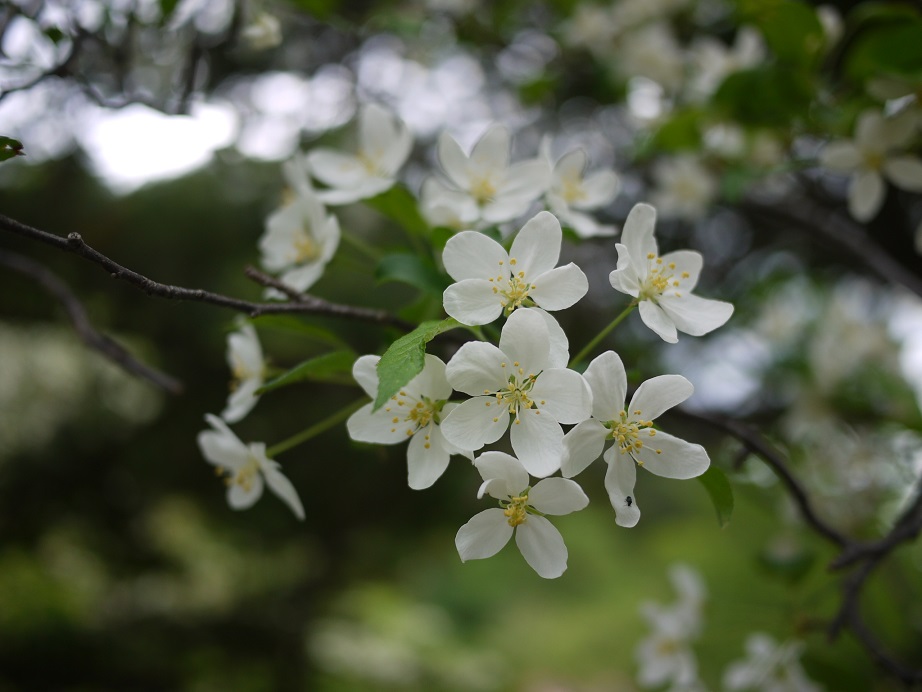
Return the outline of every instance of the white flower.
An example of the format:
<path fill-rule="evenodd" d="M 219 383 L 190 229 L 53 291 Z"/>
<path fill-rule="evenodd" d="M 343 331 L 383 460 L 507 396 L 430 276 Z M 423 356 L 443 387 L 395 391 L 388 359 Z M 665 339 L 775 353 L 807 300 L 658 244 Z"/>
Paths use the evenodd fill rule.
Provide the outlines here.
<path fill-rule="evenodd" d="M 477 205 L 480 219 L 492 224 L 508 221 L 524 214 L 532 202 L 543 194 L 550 181 L 550 166 L 544 158 L 540 157 L 510 165 L 509 160 L 511 144 L 508 130 L 500 125 L 495 125 L 488 130 L 474 146 L 469 157 L 464 153 L 459 145 L 447 132 L 443 132 L 438 141 L 438 158 L 449 183 L 455 191 L 462 193 Z"/>
<path fill-rule="evenodd" d="M 652 206 L 640 203 L 633 208 L 625 223 L 620 243 L 616 245 L 618 252 L 617 269 L 610 273 L 610 282 L 613 288 L 634 297 L 639 304 L 639 312 L 644 323 L 668 343 L 678 342 L 677 330 L 693 336 L 701 336 L 723 325 L 733 313 L 733 306 L 726 302 L 702 298 L 692 293 L 703 265 L 701 253 L 689 250 L 675 251 L 659 257 L 654 233 L 656 210 Z"/>
<path fill-rule="evenodd" d="M 251 49 L 256 51 L 268 49 L 278 46 L 282 40 L 281 23 L 277 17 L 265 11 L 258 11 L 240 33 L 241 37 Z"/>
<path fill-rule="evenodd" d="M 601 208 L 610 203 L 616 196 L 620 188 L 620 180 L 613 170 L 597 170 L 586 176 L 588 156 L 583 149 L 575 149 L 562 156 L 554 165 L 550 187 L 545 195 L 547 203 L 551 210 L 563 223 L 572 228 L 582 238 L 614 235 L 616 231 L 614 226 L 599 224 L 592 216 L 582 212 Z M 545 155 L 549 155 L 549 142 L 545 147 Z"/>
<path fill-rule="evenodd" d="M 688 398 L 693 392 L 693 385 L 681 375 L 662 375 L 646 381 L 636 391 L 629 405 L 625 406 L 627 382 L 624 366 L 619 356 L 610 350 L 593 359 L 583 375 L 592 392 L 592 417 L 576 425 L 565 437 L 566 454 L 561 470 L 565 478 L 577 475 L 601 454 L 608 440 L 615 442 L 603 454 L 608 466 L 605 483 L 619 526 L 632 527 L 639 521 L 640 513 L 634 489 L 636 478 L 635 463 L 658 476 L 677 479 L 688 479 L 702 474 L 711 464 L 707 453 L 700 445 L 692 444 L 654 428 L 653 421 L 664 412 Z"/>
<path fill-rule="evenodd" d="M 570 17 L 561 24 L 561 38 L 564 44 L 571 47 L 581 49 L 587 49 L 600 59 L 608 58 L 615 54 L 615 40 L 620 28 L 617 22 L 613 19 L 611 8 L 588 2 L 580 2 L 575 7 Z"/>
<path fill-rule="evenodd" d="M 260 343 L 254 327 L 248 323 L 244 323 L 239 330 L 228 335 L 227 340 L 227 361 L 233 375 L 232 390 L 221 416 L 227 423 L 235 423 L 243 419 L 257 403 L 259 397 L 254 394 L 264 383 L 264 358 Z"/>
<path fill-rule="evenodd" d="M 658 687 L 666 683 L 671 683 L 674 689 L 693 689 L 698 681 L 697 659 L 689 644 L 689 640 L 692 634 L 689 630 L 688 623 L 683 613 L 673 608 L 663 607 L 657 604 L 647 603 L 641 608 L 641 613 L 653 630 L 650 635 L 641 641 L 634 652 L 639 666 L 637 678 L 640 685 L 646 687 Z"/>
<path fill-rule="evenodd" d="M 478 494 L 481 499 L 485 493 L 500 501 L 501 507 L 486 510 L 476 515 L 458 530 L 455 541 L 462 561 L 491 557 L 504 547 L 515 532 L 517 545 L 526 561 L 542 578 L 555 578 L 561 576 L 566 569 L 568 553 L 560 533 L 543 514 L 563 515 L 586 508 L 588 499 L 578 484 L 568 479 L 552 478 L 541 480 L 533 487 L 529 487 L 529 476 L 520 461 L 504 452 L 485 452 L 474 462 L 484 481 Z"/>
<path fill-rule="evenodd" d="M 434 178 L 430 177 L 425 180 L 422 186 L 420 196 L 420 212 L 430 226 L 435 227 L 445 227 L 457 230 L 472 228 L 479 219 L 480 215 L 478 206 L 474 200 L 464 193 L 448 189 Z"/>
<path fill-rule="evenodd" d="M 573 263 L 557 268 L 563 235 L 559 221 L 549 212 L 539 212 L 525 224 L 512 243 L 509 253 L 497 242 L 477 231 L 463 231 L 449 239 L 443 253 L 443 263 L 447 272 L 456 282 L 444 290 L 443 299 L 446 312 L 463 324 L 472 325 L 488 324 L 504 313 L 508 316 L 517 308 L 536 305 L 546 310 L 560 310 L 570 307 L 585 295 L 588 289 L 588 281 L 584 273 Z"/>
<path fill-rule="evenodd" d="M 545 319 L 538 310 L 517 310 L 507 321 L 502 330 L 499 347 L 483 342 L 468 342 L 461 347 L 447 365 L 446 376 L 452 387 L 473 397 L 457 406 L 443 421 L 442 432 L 449 441 L 459 447 L 476 450 L 499 439 L 512 422 L 510 437 L 513 450 L 528 472 L 538 478 L 550 475 L 559 469 L 564 450 L 561 423 L 570 424 L 585 420 L 591 413 L 591 392 L 582 376 L 564 367 L 554 354 Z"/>
<path fill-rule="evenodd" d="M 730 664 L 723 675 L 723 686 L 727 691 L 748 690 L 757 690 L 761 692 L 818 692 L 821 688 L 807 677 L 799 662 L 803 647 L 803 643 L 790 641 L 780 645 L 769 635 L 760 632 L 750 634 L 745 643 L 747 658 Z"/>
<path fill-rule="evenodd" d="M 265 483 L 284 502 L 288 505 L 299 519 L 304 519 L 305 513 L 297 492 L 286 476 L 281 473 L 279 463 L 267 458 L 264 443 L 252 443 L 245 445 L 228 427 L 222 420 L 208 413 L 205 419 L 214 429 L 199 433 L 197 441 L 203 455 L 208 462 L 218 467 L 219 474 L 226 474 L 227 500 L 230 507 L 236 510 L 248 509 L 261 497 Z"/>
<path fill-rule="evenodd" d="M 338 248 L 340 237 L 340 228 L 336 216 L 327 213 L 311 188 L 303 161 L 295 159 L 285 165 L 285 174 L 295 193 L 292 200 L 272 213 L 267 219 L 265 232 L 259 241 L 263 267 L 272 272 L 281 273 L 279 278 L 283 283 L 300 292 L 305 291 L 319 279 Z M 266 293 L 271 297 L 282 297 L 279 292 L 272 290 Z"/>
<path fill-rule="evenodd" d="M 670 25 L 665 22 L 655 22 L 635 29 L 624 35 L 615 65 L 623 78 L 628 79 L 639 76 L 647 78 L 657 83 L 670 92 L 674 92 L 683 83 L 685 64 L 685 57 Z"/>
<path fill-rule="evenodd" d="M 718 89 L 726 77 L 733 73 L 757 66 L 764 62 L 766 50 L 761 34 L 754 27 L 741 27 L 737 33 L 733 46 L 729 48 L 719 40 L 709 37 L 699 39 L 691 48 L 693 63 L 696 68 L 696 73 L 692 81 L 693 96 L 700 98 L 708 98 Z"/>
<path fill-rule="evenodd" d="M 446 403 L 452 391 L 445 376 L 445 364 L 435 356 L 426 354 L 424 369 L 377 411 L 373 411 L 373 401 L 352 415 L 346 423 L 350 437 L 357 441 L 381 444 L 394 444 L 410 440 L 407 452 L 409 486 L 414 489 L 428 488 L 441 476 L 448 466 L 450 454 L 462 454 L 473 459 L 473 453 L 454 446 L 443 437 L 440 427 L 441 421 L 456 404 Z M 376 367 L 380 357 L 371 355 L 359 357 L 353 368 L 353 377 L 371 398 L 376 399 L 379 382 Z"/>
<path fill-rule="evenodd" d="M 391 188 L 395 182 L 397 173 L 409 156 L 412 145 L 412 137 L 405 125 L 397 116 L 379 105 L 371 103 L 364 106 L 358 116 L 358 150 L 355 155 L 345 154 L 327 148 L 318 148 L 308 153 L 308 162 L 314 177 L 332 188 L 318 193 L 320 200 L 327 204 L 335 205 L 344 204 L 375 196 Z"/>
<path fill-rule="evenodd" d="M 848 191 L 848 210 L 857 221 L 866 222 L 875 216 L 883 203 L 885 194 L 884 176 L 897 186 L 913 192 L 922 192 L 922 160 L 916 157 L 894 152 L 907 145 L 913 134 L 915 124 L 912 118 L 895 118 L 885 119 L 881 113 L 869 110 L 862 113 L 856 124 L 854 140 L 839 140 L 827 144 L 820 154 L 820 164 L 833 171 L 852 174 Z"/>
<path fill-rule="evenodd" d="M 652 196 L 653 203 L 660 211 L 664 218 L 679 218 L 693 221 L 703 217 L 710 207 L 718 192 L 718 185 L 712 173 L 693 155 L 681 155 L 658 160 L 654 165 L 652 175 L 656 186 Z"/>

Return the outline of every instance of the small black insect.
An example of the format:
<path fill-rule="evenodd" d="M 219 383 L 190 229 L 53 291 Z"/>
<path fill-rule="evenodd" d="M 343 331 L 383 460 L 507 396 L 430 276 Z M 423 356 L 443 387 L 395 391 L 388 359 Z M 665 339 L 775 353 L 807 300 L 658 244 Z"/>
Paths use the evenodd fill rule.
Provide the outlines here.
<path fill-rule="evenodd" d="M 633 500 L 631 496 L 627 496 L 626 499 L 626 505 L 629 507 L 631 507 L 633 503 Z"/>

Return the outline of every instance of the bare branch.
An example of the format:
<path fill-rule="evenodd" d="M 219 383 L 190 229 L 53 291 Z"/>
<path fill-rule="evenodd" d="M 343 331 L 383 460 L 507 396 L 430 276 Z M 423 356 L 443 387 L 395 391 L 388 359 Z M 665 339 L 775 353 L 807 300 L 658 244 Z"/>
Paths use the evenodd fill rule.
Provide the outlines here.
<path fill-rule="evenodd" d="M 141 378 L 172 394 L 180 394 L 184 389 L 180 381 L 141 362 L 129 353 L 126 349 L 109 337 L 99 332 L 93 327 L 83 306 L 65 283 L 43 265 L 27 257 L 0 250 L 0 265 L 4 266 L 32 279 L 58 300 L 66 312 L 76 332 L 86 345 L 98 351 L 130 374 Z"/>
<path fill-rule="evenodd" d="M 325 315 L 396 327 L 405 331 L 411 331 L 415 326 L 385 311 L 332 303 L 309 295 L 292 302 L 262 303 L 243 300 L 200 289 L 193 289 L 160 283 L 121 265 L 89 246 L 78 233 L 70 233 L 66 238 L 32 227 L 0 214 L 0 228 L 77 255 L 100 266 L 114 278 L 131 284 L 150 295 L 172 300 L 184 300 L 206 303 L 233 310 L 255 318 L 263 315 L 289 313 Z"/>

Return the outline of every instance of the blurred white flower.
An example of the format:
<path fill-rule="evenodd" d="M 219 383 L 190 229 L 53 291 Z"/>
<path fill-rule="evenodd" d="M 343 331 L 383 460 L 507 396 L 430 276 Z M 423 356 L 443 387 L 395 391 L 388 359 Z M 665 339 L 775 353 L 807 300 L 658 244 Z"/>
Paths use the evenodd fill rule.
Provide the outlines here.
<path fill-rule="evenodd" d="M 556 361 L 545 318 L 536 309 L 514 311 L 503 327 L 498 347 L 486 342 L 474 341 L 463 344 L 446 366 L 446 376 L 452 388 L 472 396 L 452 410 L 442 423 L 442 431 L 448 441 L 461 448 L 476 450 L 499 439 L 511 424 L 510 441 L 516 455 L 529 473 L 537 477 L 548 476 L 559 469 L 564 451 L 562 424 L 575 424 L 590 417 L 591 393 L 583 377 Z"/>
<path fill-rule="evenodd" d="M 757 66 L 764 62 L 766 53 L 764 42 L 760 33 L 754 27 L 744 26 L 738 30 L 733 46 L 728 47 L 716 38 L 706 37 L 698 39 L 691 48 L 691 55 L 694 74 L 690 81 L 691 96 L 695 98 L 708 98 L 718 89 L 726 77 L 736 72 Z"/>
<path fill-rule="evenodd" d="M 460 146 L 447 132 L 443 132 L 438 141 L 438 158 L 449 184 L 448 189 L 461 193 L 477 206 L 480 219 L 491 224 L 509 221 L 525 213 L 532 202 L 542 195 L 549 184 L 551 172 L 549 164 L 543 156 L 509 165 L 511 145 L 509 130 L 500 125 L 494 125 L 475 144 L 469 156 L 463 152 Z"/>
<path fill-rule="evenodd" d="M 632 527 L 639 521 L 640 512 L 634 491 L 637 464 L 660 477 L 683 479 L 695 477 L 705 472 L 710 464 L 708 454 L 701 445 L 692 444 L 653 428 L 653 420 L 664 412 L 687 399 L 693 392 L 693 385 L 681 375 L 662 375 L 643 382 L 626 407 L 627 380 L 625 369 L 619 356 L 611 350 L 593 359 L 583 375 L 592 392 L 592 417 L 580 423 L 567 433 L 564 439 L 566 454 L 560 471 L 566 477 L 577 475 L 600 455 L 609 439 L 615 443 L 603 453 L 608 466 L 605 483 L 619 526 Z"/>
<path fill-rule="evenodd" d="M 615 52 L 615 40 L 620 28 L 610 7 L 588 2 L 580 2 L 575 7 L 569 18 L 561 24 L 561 39 L 564 44 L 571 47 L 587 49 L 599 59 L 610 58 Z"/>
<path fill-rule="evenodd" d="M 535 305 L 545 310 L 555 311 L 571 307 L 588 292 L 588 281 L 584 273 L 573 262 L 561 267 L 556 267 L 562 243 L 562 231 L 557 218 L 544 210 L 528 221 L 517 234 L 508 253 L 499 243 L 477 231 L 464 231 L 450 238 L 443 251 L 443 263 L 448 274 L 456 281 L 445 290 L 443 296 L 444 308 L 449 315 L 466 325 L 482 325 L 492 322 L 504 313 L 509 316 L 515 309 Z"/>
<path fill-rule="evenodd" d="M 560 533 L 543 514 L 564 515 L 586 508 L 589 500 L 578 484 L 568 479 L 550 478 L 539 481 L 534 487 L 529 487 L 529 476 L 524 467 L 516 458 L 501 452 L 491 451 L 481 455 L 474 462 L 484 481 L 477 496 L 488 494 L 500 501 L 501 508 L 488 509 L 476 515 L 458 530 L 455 541 L 461 560 L 490 558 L 503 548 L 515 532 L 517 545 L 526 561 L 543 578 L 555 578 L 561 576 L 566 569 L 568 553 Z"/>
<path fill-rule="evenodd" d="M 699 252 L 688 250 L 675 251 L 660 257 L 654 235 L 656 211 L 652 206 L 640 203 L 634 207 L 626 220 L 620 243 L 616 245 L 618 252 L 617 269 L 610 273 L 610 284 L 617 290 L 632 296 L 638 301 L 641 318 L 648 327 L 669 343 L 678 342 L 677 330 L 695 336 L 701 336 L 723 325 L 733 313 L 733 306 L 726 302 L 702 298 L 692 293 L 703 265 L 703 258 Z"/>
<path fill-rule="evenodd" d="M 478 205 L 473 199 L 464 193 L 449 189 L 440 184 L 436 179 L 429 177 L 423 183 L 420 195 L 420 212 L 429 225 L 433 227 L 446 227 L 456 231 L 473 228 L 480 217 Z"/>
<path fill-rule="evenodd" d="M 617 232 L 614 226 L 600 224 L 590 215 L 583 212 L 601 208 L 614 200 L 620 188 L 620 180 L 613 170 L 598 170 L 586 175 L 588 156 L 583 149 L 572 150 L 563 156 L 554 164 L 550 157 L 550 143 L 546 139 L 542 148 L 544 154 L 553 165 L 551 184 L 545 195 L 546 201 L 551 211 L 566 225 L 572 228 L 580 237 L 611 236 Z"/>
<path fill-rule="evenodd" d="M 266 219 L 266 229 L 259 241 L 262 265 L 269 271 L 280 274 L 280 281 L 299 292 L 307 290 L 321 277 L 327 264 L 336 252 L 340 239 L 340 228 L 336 215 L 328 214 L 311 187 L 307 173 L 306 163 L 299 157 L 286 164 L 284 168 L 286 178 L 294 191 L 294 198 L 273 213 Z M 266 294 L 271 297 L 284 297 L 279 292 L 270 289 Z"/>
<path fill-rule="evenodd" d="M 236 423 L 244 418 L 256 404 L 259 398 L 255 393 L 264 383 L 265 365 L 262 349 L 253 324 L 243 323 L 239 330 L 227 335 L 227 361 L 233 375 L 232 390 L 221 416 L 227 423 Z"/>
<path fill-rule="evenodd" d="M 913 192 L 922 192 L 922 159 L 899 152 L 910 142 L 916 123 L 910 118 L 885 118 L 880 112 L 869 110 L 861 114 L 857 122 L 853 140 L 839 140 L 828 143 L 820 153 L 820 165 L 835 172 L 851 174 L 848 192 L 848 210 L 857 221 L 867 222 L 877 214 L 884 201 L 885 191 L 884 177 L 890 180 L 894 185 Z"/>
<path fill-rule="evenodd" d="M 686 154 L 658 160 L 654 165 L 652 173 L 655 185 L 652 195 L 652 201 L 664 218 L 680 218 L 694 221 L 705 215 L 718 193 L 718 184 L 713 174 L 694 155 Z"/>
<path fill-rule="evenodd" d="M 640 27 L 624 35 L 621 41 L 616 66 L 620 74 L 626 79 L 639 76 L 645 77 L 656 82 L 670 92 L 674 92 L 683 84 L 686 59 L 670 25 L 665 22 L 655 22 Z"/>
<path fill-rule="evenodd" d="M 409 156 L 413 142 L 411 134 L 399 117 L 380 105 L 372 103 L 362 106 L 358 116 L 358 151 L 354 154 L 346 154 L 326 148 L 317 148 L 308 153 L 307 160 L 314 177 L 331 188 L 317 193 L 318 198 L 326 204 L 340 205 L 375 196 L 391 188 L 396 181 L 396 175 Z"/>
<path fill-rule="evenodd" d="M 410 440 L 407 452 L 409 486 L 414 489 L 428 488 L 445 472 L 451 454 L 462 454 L 472 459 L 472 452 L 460 449 L 447 441 L 442 435 L 440 423 L 456 404 L 446 403 L 453 391 L 445 376 L 445 364 L 435 356 L 426 354 L 424 369 L 391 398 L 390 402 L 375 411 L 371 402 L 352 415 L 346 423 L 350 437 L 357 441 L 381 444 L 395 444 Z M 371 355 L 359 357 L 353 368 L 353 377 L 372 399 L 376 399 L 379 382 L 376 367 L 380 357 Z"/>
<path fill-rule="evenodd" d="M 265 444 L 261 443 L 244 444 L 221 419 L 208 413 L 205 419 L 214 429 L 199 433 L 197 440 L 200 450 L 207 461 L 216 466 L 219 473 L 225 476 L 228 504 L 232 509 L 239 510 L 250 508 L 260 498 L 266 485 L 288 506 L 300 520 L 305 518 L 304 510 L 295 488 L 280 469 L 280 465 L 266 456 Z"/>
<path fill-rule="evenodd" d="M 265 11 L 258 11 L 251 19 L 242 30 L 240 35 L 244 42 L 254 51 L 266 50 L 278 46 L 282 40 L 281 23 L 277 17 Z"/>
<path fill-rule="evenodd" d="M 723 685 L 728 692 L 747 690 L 757 690 L 761 692 L 818 692 L 821 688 L 807 677 L 799 661 L 803 648 L 802 642 L 789 641 L 779 645 L 772 637 L 764 633 L 757 632 L 749 635 L 745 644 L 747 657 L 743 660 L 731 663 L 724 672 Z"/>

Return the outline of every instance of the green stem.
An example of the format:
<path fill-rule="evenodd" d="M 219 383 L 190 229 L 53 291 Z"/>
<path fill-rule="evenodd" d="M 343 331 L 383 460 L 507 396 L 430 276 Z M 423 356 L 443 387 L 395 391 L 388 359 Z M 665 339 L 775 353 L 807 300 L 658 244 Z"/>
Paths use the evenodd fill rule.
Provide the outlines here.
<path fill-rule="evenodd" d="M 266 450 L 266 455 L 271 458 L 305 442 L 347 419 L 353 413 L 367 403 L 367 399 L 362 399 L 348 405 L 327 418 L 300 432 L 274 445 Z"/>
<path fill-rule="evenodd" d="M 634 300 L 609 324 L 598 333 L 576 356 L 571 359 L 569 366 L 571 368 L 585 359 L 595 348 L 616 326 L 622 322 L 633 309 L 637 306 L 638 302 Z"/>

